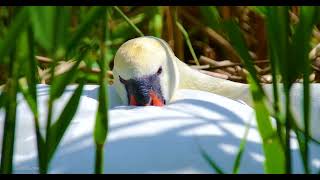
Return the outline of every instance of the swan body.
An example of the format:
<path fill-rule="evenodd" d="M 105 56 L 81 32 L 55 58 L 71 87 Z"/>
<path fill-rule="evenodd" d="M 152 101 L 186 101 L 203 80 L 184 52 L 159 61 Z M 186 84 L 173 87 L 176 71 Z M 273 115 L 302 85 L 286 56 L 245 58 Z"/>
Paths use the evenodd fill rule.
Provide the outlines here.
<path fill-rule="evenodd" d="M 260 135 L 257 129 L 254 110 L 250 106 L 250 94 L 247 86 L 241 84 L 210 77 L 192 69 L 178 60 L 164 41 L 155 38 L 145 37 L 122 46 L 116 54 L 114 72 L 115 82 L 109 89 L 109 131 L 105 148 L 104 165 L 105 173 L 216 173 L 204 159 L 199 151 L 201 147 L 217 162 L 226 173 L 231 173 L 238 148 L 248 123 L 250 128 L 245 149 L 240 167 L 240 173 L 263 173 L 263 166 L 264 158 Z M 93 137 L 93 131 L 98 102 L 97 97 L 99 86 L 85 85 L 79 104 L 77 112 L 66 132 L 49 167 L 49 173 L 93 173 L 95 149 Z M 32 113 L 27 103 L 20 93 L 18 99 L 16 131 L 14 157 L 14 173 L 38 173 L 36 140 Z M 37 89 L 38 95 L 39 121 L 41 130 L 45 130 L 47 111 L 47 102 L 49 95 L 49 86 L 39 85 Z M 62 96 L 54 103 L 53 120 L 57 119 L 75 90 L 75 86 L 68 86 Z M 313 173 L 318 172 L 320 165 L 319 145 L 310 142 L 310 165 Z M 304 173 L 296 139 L 292 136 L 293 173 Z M 318 112 L 319 106 L 312 104 L 312 136 L 319 140 L 320 134 L 316 127 L 319 127 Z M 301 85 L 292 87 L 299 101 L 294 101 L 294 107 L 300 107 Z M 4 113 L 0 110 L 0 138 L 2 138 L 4 122 Z M 162 105 L 162 100 L 167 105 L 162 107 L 152 106 L 140 107 L 126 106 L 131 103 L 141 105 Z M 313 101 L 318 103 L 316 86 L 312 85 Z M 268 93 L 272 92 L 270 86 L 264 86 Z M 297 109 L 293 112 L 301 115 L 301 110 Z M 248 104 L 241 103 L 234 100 L 242 100 Z M 131 43 L 135 44 L 135 48 L 131 49 Z M 0 139 L 0 150 L 2 143 L 2 139 Z M 149 87 L 147 83 L 152 83 Z"/>
<path fill-rule="evenodd" d="M 240 167 L 239 173 L 264 173 L 263 163 L 264 159 L 262 144 L 255 120 L 254 110 L 246 105 L 222 96 L 198 90 L 180 89 L 176 91 L 178 98 L 162 107 L 151 106 L 141 107 L 123 106 L 114 86 L 109 86 L 109 131 L 104 151 L 104 173 L 188 173 L 216 173 L 200 154 L 200 147 L 227 173 L 231 173 L 236 154 L 248 123 L 250 128 Z M 85 85 L 79 104 L 78 109 L 59 145 L 49 167 L 49 173 L 76 173 L 85 174 L 94 172 L 95 147 L 93 136 L 94 125 L 98 102 L 99 87 L 95 85 Z M 14 173 L 38 173 L 36 140 L 32 113 L 27 103 L 20 93 L 18 99 L 14 159 Z M 47 103 L 50 85 L 38 85 L 37 89 L 38 93 L 39 121 L 41 130 L 45 130 L 47 113 Z M 69 85 L 60 98 L 54 103 L 53 120 L 57 118 L 64 108 L 77 86 Z M 293 173 L 304 173 L 296 139 L 292 136 Z M 310 143 L 310 164 L 313 173 L 318 172 L 320 165 L 319 145 Z M 3 137 L 4 113 L 0 110 L 0 137 Z M 0 150 L 2 143 L 0 138 Z"/>
<path fill-rule="evenodd" d="M 160 82 L 161 88 L 164 93 L 164 99 L 168 102 L 174 101 L 177 96 L 175 92 L 179 89 L 190 89 L 206 91 L 227 97 L 236 100 L 240 100 L 253 107 L 249 86 L 248 84 L 239 83 L 213 77 L 202 73 L 191 68 L 176 57 L 166 42 L 161 39 L 149 36 L 145 36 L 129 40 L 122 45 L 117 52 L 114 61 L 114 67 L 113 71 L 115 79 L 115 87 L 124 104 L 128 104 L 129 100 L 126 95 L 127 93 L 123 84 L 119 81 L 119 77 L 128 78 L 126 79 L 142 77 L 154 73 L 159 67 L 163 67 L 163 72 L 160 78 Z M 311 114 L 310 131 L 312 137 L 317 137 L 320 132 L 320 110 L 320 84 L 311 84 Z M 291 90 L 291 109 L 293 114 L 296 118 L 298 127 L 304 130 L 303 123 L 303 85 L 300 83 L 295 83 Z M 273 92 L 271 84 L 261 84 L 266 94 L 271 101 L 273 100 Z M 284 108 L 285 98 L 283 94 L 280 94 L 281 102 L 280 106 Z M 280 83 L 280 89 L 283 87 Z"/>

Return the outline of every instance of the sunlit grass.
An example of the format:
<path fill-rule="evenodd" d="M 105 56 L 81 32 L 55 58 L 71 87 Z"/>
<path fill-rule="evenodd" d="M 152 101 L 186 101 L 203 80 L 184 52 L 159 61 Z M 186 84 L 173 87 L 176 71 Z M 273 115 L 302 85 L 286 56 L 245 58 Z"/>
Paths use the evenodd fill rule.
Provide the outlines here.
<path fill-rule="evenodd" d="M 299 22 L 293 25 L 290 21 L 289 14 L 290 7 L 249 7 L 252 11 L 262 16 L 266 25 L 267 41 L 267 52 L 270 63 L 273 86 L 272 105 L 265 94 L 246 40 L 243 32 L 235 18 L 229 17 L 224 19 L 218 6 L 198 7 L 200 16 L 199 21 L 205 27 L 187 24 L 189 18 L 178 18 L 179 14 L 175 14 L 174 21 L 170 23 L 170 19 L 167 7 L 135 7 L 112 7 L 0 7 L 0 46 L 0 64 L 7 66 L 8 76 L 0 96 L 0 106 L 5 112 L 1 158 L 1 173 L 10 173 L 14 172 L 13 165 L 14 143 L 17 102 L 17 94 L 22 93 L 32 111 L 37 143 L 39 173 L 48 173 L 50 169 L 50 163 L 63 137 L 77 110 L 84 85 L 91 82 L 99 85 L 99 101 L 93 135 L 96 147 L 94 173 L 103 173 L 104 146 L 108 135 L 108 83 L 110 79 L 106 74 L 112 68 L 110 64 L 118 47 L 127 40 L 138 36 L 151 35 L 162 38 L 173 40 L 172 44 L 184 42 L 187 44 L 178 50 L 187 57 L 194 60 L 195 64 L 200 65 L 197 54 L 196 44 L 193 38 L 201 35 L 202 43 L 213 40 L 222 51 L 229 52 L 236 50 L 238 57 L 242 62 L 249 73 L 247 77 L 254 103 L 258 128 L 262 140 L 265 159 L 265 173 L 292 173 L 292 160 L 290 146 L 290 132 L 295 132 L 298 140 L 300 153 L 305 173 L 318 173 L 310 170 L 309 142 L 314 140 L 310 138 L 310 83 L 309 78 L 310 72 L 310 61 L 307 56 L 311 49 L 310 43 L 313 29 L 319 22 L 320 13 L 318 7 L 300 7 Z M 37 61 L 36 55 L 43 55 L 53 60 L 45 68 L 50 70 L 50 78 L 45 80 L 50 86 L 46 131 L 43 135 L 40 130 L 37 94 L 37 85 L 43 80 L 38 70 L 45 66 Z M 290 90 L 295 80 L 302 77 L 303 81 L 303 99 L 302 103 L 305 132 L 298 129 L 290 108 Z M 236 156 L 232 170 L 224 170 L 200 147 L 202 155 L 205 159 L 217 173 L 238 173 L 241 166 L 241 159 L 244 152 L 249 129 L 248 125 Z M 53 103 L 60 98 L 68 85 L 74 83 L 78 85 L 62 112 L 57 119 L 52 119 Z M 54 73 L 61 62 L 73 59 L 74 64 L 63 73 L 58 75 Z M 97 66 L 98 72 L 79 70 L 81 63 L 90 70 Z M 280 93 L 285 95 L 285 109 L 280 108 Z M 182 42 L 174 33 L 174 29 L 178 29 L 182 34 Z M 276 127 L 271 126 L 271 115 L 276 121 Z"/>
<path fill-rule="evenodd" d="M 279 74 L 282 78 L 283 89 L 278 90 L 278 80 L 273 81 L 274 95 L 273 104 L 273 111 L 277 121 L 277 126 L 275 131 L 271 126 L 262 123 L 270 122 L 269 113 L 265 105 L 263 105 L 264 92 L 256 77 L 256 73 L 246 47 L 240 31 L 235 31 L 237 27 L 231 24 L 226 28 L 230 30 L 228 34 L 250 73 L 250 84 L 255 106 L 260 135 L 262 136 L 265 156 L 266 160 L 266 168 L 267 172 L 272 173 L 278 172 L 283 173 L 292 173 L 292 161 L 290 143 L 291 141 L 290 132 L 295 131 L 298 137 L 305 173 L 310 173 L 309 164 L 309 154 L 308 150 L 309 134 L 310 104 L 309 74 L 310 62 L 308 55 L 311 49 L 309 44 L 313 27 L 316 23 L 315 19 L 317 14 L 315 7 L 301 7 L 299 24 L 292 30 L 295 32 L 290 32 L 289 11 L 289 7 L 266 7 L 265 15 L 267 20 L 269 51 L 269 57 L 272 64 L 272 74 L 275 79 Z M 294 118 L 290 109 L 291 104 L 290 97 L 291 97 L 290 90 L 294 82 L 302 74 L 303 76 L 304 98 L 303 102 L 304 122 L 305 132 L 302 138 L 300 133 L 294 128 Z M 285 109 L 279 109 L 279 91 L 285 95 Z M 263 133 L 266 129 L 270 129 L 268 133 Z M 268 136 L 273 138 L 273 140 L 266 139 Z M 268 148 L 272 143 L 274 146 Z M 276 133 L 276 137 L 271 135 Z"/>

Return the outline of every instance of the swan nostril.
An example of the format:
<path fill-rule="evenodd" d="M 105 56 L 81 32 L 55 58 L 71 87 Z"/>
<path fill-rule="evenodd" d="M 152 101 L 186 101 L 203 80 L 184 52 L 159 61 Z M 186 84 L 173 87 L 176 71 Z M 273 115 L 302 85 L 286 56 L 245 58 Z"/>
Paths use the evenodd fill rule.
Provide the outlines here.
<path fill-rule="evenodd" d="M 157 72 L 156 74 L 159 75 L 162 73 L 162 67 L 160 67 Z"/>
<path fill-rule="evenodd" d="M 119 75 L 119 79 L 121 83 L 126 84 L 128 83 L 128 81 L 124 79 L 120 76 Z"/>

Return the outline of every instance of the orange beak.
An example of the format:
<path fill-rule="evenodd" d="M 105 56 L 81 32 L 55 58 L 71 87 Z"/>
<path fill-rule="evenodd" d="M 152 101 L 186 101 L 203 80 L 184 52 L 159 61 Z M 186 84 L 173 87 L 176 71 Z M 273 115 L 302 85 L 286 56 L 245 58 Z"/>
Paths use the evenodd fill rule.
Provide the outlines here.
<path fill-rule="evenodd" d="M 160 99 L 154 91 L 150 91 L 149 95 L 151 100 L 150 99 L 150 103 L 146 104 L 144 105 L 146 106 L 150 106 L 148 105 L 155 106 L 164 106 L 164 102 Z M 131 95 L 130 97 L 130 101 L 129 104 L 133 106 L 137 106 L 138 104 L 136 100 L 135 96 Z"/>
<path fill-rule="evenodd" d="M 158 98 L 158 97 L 154 91 L 150 91 L 149 96 L 150 94 L 151 101 L 151 105 L 156 106 L 164 106 L 164 104 L 162 100 Z"/>
<path fill-rule="evenodd" d="M 130 97 L 130 105 L 135 106 L 137 106 L 137 103 L 135 98 L 132 94 Z"/>

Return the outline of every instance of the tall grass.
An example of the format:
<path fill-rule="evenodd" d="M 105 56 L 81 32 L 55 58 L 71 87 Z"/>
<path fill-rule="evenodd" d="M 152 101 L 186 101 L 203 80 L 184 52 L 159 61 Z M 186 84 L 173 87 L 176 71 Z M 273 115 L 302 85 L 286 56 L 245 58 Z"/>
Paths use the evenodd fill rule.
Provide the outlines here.
<path fill-rule="evenodd" d="M 270 99 L 266 95 L 258 78 L 256 68 L 254 67 L 253 60 L 249 53 L 249 49 L 243 34 L 238 25 L 233 19 L 222 22 L 216 8 L 212 7 L 201 7 L 201 12 L 206 20 L 205 23 L 213 29 L 220 31 L 223 29 L 230 41 L 249 73 L 248 78 L 256 116 L 259 133 L 262 139 L 265 158 L 265 173 L 292 173 L 291 138 L 290 133 L 294 132 L 297 137 L 301 157 L 305 173 L 312 173 L 310 169 L 309 154 L 310 130 L 309 131 L 310 111 L 310 82 L 309 78 L 311 65 L 308 56 L 311 49 L 310 42 L 313 29 L 318 22 L 319 10 L 317 7 L 300 7 L 299 22 L 297 25 L 291 25 L 289 18 L 289 7 L 251 7 L 255 12 L 260 14 L 265 18 L 268 38 L 268 56 L 271 66 L 271 72 L 273 80 L 273 96 L 272 105 L 269 106 Z M 295 118 L 292 114 L 290 107 L 292 103 L 290 100 L 291 95 L 290 92 L 293 84 L 301 75 L 303 78 L 303 102 L 301 102 L 303 111 L 304 128 L 303 132 L 297 128 Z M 241 159 L 246 140 L 246 134 L 241 142 L 232 173 L 237 173 L 239 169 L 239 159 Z M 201 149 L 201 152 L 204 158 L 217 173 L 225 173 L 213 159 Z M 285 94 L 285 109 L 280 109 L 280 94 Z M 271 118 L 272 115 L 276 121 L 276 128 L 272 127 Z M 210 14 L 212 19 L 208 22 L 208 14 Z M 278 84 L 280 76 L 282 85 Z"/>
<path fill-rule="evenodd" d="M 92 76 L 88 71 L 79 71 L 80 64 L 84 62 L 89 69 L 96 65 L 100 69 L 96 83 L 100 85 L 99 94 L 99 101 L 93 135 L 96 144 L 95 173 L 103 173 L 104 147 L 108 132 L 108 86 L 109 76 L 106 74 L 109 69 L 108 64 L 117 48 L 110 48 L 110 46 L 118 38 L 116 33 L 111 34 L 111 27 L 108 26 L 112 16 L 118 20 L 120 19 L 130 26 L 122 25 L 126 28 L 121 31 L 125 31 L 131 29 L 139 35 L 143 36 L 143 34 L 136 26 L 134 22 L 125 15 L 119 7 L 115 6 L 113 7 L 101 7 L 79 8 L 82 17 L 73 15 L 75 7 L 24 7 L 18 8 L 14 7 L 2 8 L 1 12 L 5 10 L 13 11 L 15 13 L 8 27 L 4 27 L 5 34 L 0 40 L 0 63 L 9 66 L 9 77 L 3 89 L 0 100 L 1 108 L 5 108 L 5 119 L 1 159 L 1 173 L 10 173 L 14 172 L 13 166 L 14 144 L 16 113 L 17 104 L 16 99 L 18 93 L 22 93 L 28 104 L 33 114 L 37 146 L 39 173 L 48 173 L 50 169 L 50 163 L 68 127 L 77 111 L 84 85 L 89 81 Z M 40 132 L 40 128 L 37 95 L 37 85 L 40 81 L 41 77 L 38 73 L 39 65 L 35 57 L 39 53 L 44 54 L 52 60 L 49 66 L 50 85 L 46 123 L 46 130 L 44 134 Z M 53 119 L 54 106 L 54 102 L 60 98 L 67 86 L 73 83 L 78 84 L 71 97 L 60 114 L 57 119 Z M 72 66 L 68 70 L 61 74 L 57 74 L 58 66 L 61 61 L 67 59 L 74 59 Z M 72 23 L 76 16 L 78 23 L 75 27 Z M 92 41 L 88 41 L 88 37 L 96 36 Z M 97 39 L 100 39 L 99 43 L 95 43 Z M 27 68 L 22 68 L 25 63 Z M 103 28 L 95 28 L 98 26 Z"/>
<path fill-rule="evenodd" d="M 290 145 L 291 143 L 290 132 L 294 131 L 297 135 L 301 153 L 301 157 L 303 162 L 305 173 L 310 173 L 308 145 L 309 141 L 310 100 L 309 73 L 310 75 L 310 60 L 307 58 L 311 48 L 309 44 L 313 27 L 316 23 L 316 18 L 317 12 L 315 7 L 301 7 L 300 14 L 300 19 L 298 24 L 291 31 L 289 19 L 289 7 L 265 7 L 265 17 L 267 22 L 268 42 L 268 48 L 269 56 L 272 66 L 272 74 L 275 79 L 273 83 L 274 92 L 273 105 L 273 109 L 269 112 L 266 105 L 265 94 L 256 77 L 256 73 L 249 55 L 248 50 L 245 46 L 245 42 L 239 29 L 232 21 L 225 28 L 233 30 L 228 32 L 229 37 L 250 73 L 249 80 L 255 108 L 260 135 L 262 136 L 266 161 L 265 165 L 267 173 L 292 173 L 292 161 Z M 290 91 L 293 84 L 300 75 L 303 75 L 303 91 L 304 95 L 303 101 L 304 123 L 305 130 L 303 135 L 296 129 L 294 118 L 290 109 L 291 103 L 290 98 L 291 96 Z M 276 129 L 272 128 L 268 117 L 271 112 L 277 121 L 277 125 Z M 280 110 L 279 92 L 285 94 L 285 108 Z M 279 83 L 276 79 L 279 75 L 282 78 L 283 88 L 279 89 Z M 264 132 L 268 129 L 269 132 Z M 268 123 L 268 125 L 261 123 Z"/>
<path fill-rule="evenodd" d="M 10 67 L 9 72 L 10 76 L 4 88 L 2 103 L 7 104 L 5 108 L 6 116 L 4 130 L 1 161 L 1 173 L 13 173 L 12 159 L 14 152 L 15 116 L 16 112 L 16 97 L 19 92 L 22 92 L 30 107 L 34 116 L 35 133 L 37 137 L 37 145 L 39 169 L 40 173 L 47 173 L 50 168 L 50 162 L 63 136 L 75 114 L 78 106 L 84 85 L 86 82 L 86 74 L 78 71 L 78 67 L 82 59 L 89 52 L 86 50 L 78 53 L 76 62 L 70 70 L 58 76 L 55 75 L 55 68 L 59 61 L 70 57 L 74 57 L 71 52 L 77 50 L 79 44 L 82 40 L 90 31 L 90 27 L 94 27 L 98 20 L 102 18 L 106 18 L 105 7 L 95 7 L 90 9 L 87 16 L 86 16 L 71 36 L 70 27 L 70 19 L 71 7 L 23 7 L 14 9 L 17 14 L 7 30 L 5 38 L 0 41 L 1 49 L 0 47 L 1 60 L 7 60 L 2 63 L 8 63 Z M 46 123 L 46 130 L 44 136 L 40 131 L 39 116 L 37 102 L 36 84 L 39 83 L 37 66 L 37 62 L 35 58 L 35 49 L 44 53 L 54 60 L 50 67 L 51 73 L 50 91 L 48 103 L 48 114 Z M 78 86 L 65 106 L 65 108 L 57 119 L 52 119 L 53 105 L 55 100 L 59 99 L 67 85 L 73 82 L 76 78 L 78 81 Z M 107 116 L 106 108 L 107 98 L 102 92 L 100 96 L 105 98 L 100 98 L 99 109 L 105 109 L 101 113 L 97 115 L 98 118 Z M 106 82 L 103 74 L 100 81 L 102 91 L 106 90 Z M 106 72 L 105 69 L 106 63 L 103 59 L 101 74 Z M 20 67 L 25 63 L 27 64 L 27 68 Z M 17 42 L 13 39 L 18 37 Z M 101 123 L 107 123 L 105 120 Z"/>
<path fill-rule="evenodd" d="M 249 47 L 242 31 L 234 18 L 226 17 L 228 13 L 221 13 L 222 7 L 197 7 L 202 19 L 195 23 L 202 21 L 204 25 L 191 28 L 187 21 L 195 21 L 183 15 L 187 8 L 176 8 L 182 13 L 170 12 L 171 8 L 163 7 L 113 7 L 0 7 L 0 22 L 0 65 L 7 66 L 8 76 L 0 96 L 0 106 L 5 112 L 1 157 L 1 173 L 14 173 L 13 161 L 17 102 L 17 94 L 22 93 L 32 112 L 37 145 L 39 173 L 48 173 L 50 169 L 50 163 L 68 127 L 77 111 L 84 85 L 91 82 L 99 85 L 99 102 L 97 110 L 93 135 L 96 151 L 95 156 L 94 173 L 104 173 L 104 147 L 106 143 L 108 132 L 108 87 L 110 63 L 118 47 L 127 40 L 138 36 L 151 35 L 168 39 L 174 43 L 181 45 L 174 48 L 180 55 L 192 58 L 196 64 L 200 66 L 197 56 L 193 38 L 200 34 L 204 41 L 213 40 L 225 52 L 231 52 L 228 57 L 240 59 L 249 73 L 248 78 L 256 112 L 256 118 L 259 132 L 262 139 L 265 158 L 265 173 L 292 173 L 292 161 L 290 145 L 290 132 L 294 132 L 297 136 L 301 158 L 303 163 L 305 173 L 311 173 L 310 166 L 309 144 L 312 140 L 309 135 L 310 122 L 310 63 L 308 56 L 310 49 L 310 39 L 314 26 L 319 23 L 319 7 L 300 7 L 299 22 L 294 25 L 290 22 L 289 13 L 291 7 L 250 7 L 251 10 L 263 17 L 266 24 L 268 57 L 270 61 L 273 84 L 273 98 L 271 106 L 259 81 L 253 59 L 249 52 Z M 37 85 L 44 79 L 39 70 L 44 67 L 36 60 L 36 55 L 44 55 L 52 60 L 46 67 L 49 71 L 49 78 L 44 81 L 50 85 L 48 105 L 48 116 L 46 117 L 45 132 L 41 132 L 40 128 L 37 92 Z M 303 97 L 304 127 L 305 131 L 301 131 L 295 123 L 290 107 L 290 91 L 295 80 L 301 75 L 303 79 Z M 222 168 L 200 147 L 202 155 L 217 173 L 238 173 L 241 166 L 241 160 L 244 152 L 249 129 L 248 125 L 240 145 L 232 170 L 228 171 Z M 77 83 L 77 87 L 57 119 L 53 119 L 54 104 L 62 95 L 67 85 Z M 62 61 L 73 59 L 72 67 L 62 73 L 58 73 Z M 280 108 L 280 94 L 285 94 L 285 109 Z M 270 115 L 276 119 L 276 127 L 272 126 Z M 93 73 L 92 68 L 99 68 L 99 73 Z M 83 65 L 90 71 L 80 70 Z M 174 33 L 181 33 L 181 39 Z M 280 79 L 283 86 L 279 85 Z M 185 41 L 186 47 L 182 46 Z M 202 32 L 206 33 L 204 37 Z"/>

